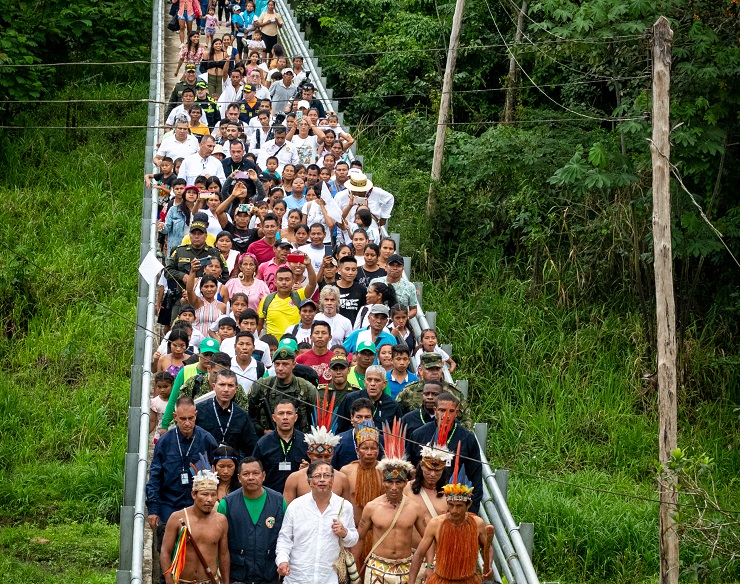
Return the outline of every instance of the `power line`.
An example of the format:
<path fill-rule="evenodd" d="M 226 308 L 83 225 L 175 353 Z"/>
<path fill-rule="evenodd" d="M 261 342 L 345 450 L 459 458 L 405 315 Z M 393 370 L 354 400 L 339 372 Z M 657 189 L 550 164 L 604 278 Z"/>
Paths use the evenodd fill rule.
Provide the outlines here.
<path fill-rule="evenodd" d="M 180 60 L 166 61 L 129 60 L 129 61 L 97 62 L 87 62 L 83 61 L 69 62 L 45 63 L 0 63 L 0 68 L 33 68 L 75 66 L 111 66 L 134 65 L 158 65 L 177 64 Z M 405 49 L 381 51 L 352 52 L 344 53 L 330 53 L 313 56 L 318 59 L 325 58 L 364 56 L 373 56 L 391 54 L 420 53 L 428 53 L 432 51 L 447 51 L 445 47 L 430 47 L 421 49 Z M 581 38 L 577 39 L 569 39 L 554 41 L 541 41 L 541 44 L 560 44 L 564 42 L 591 44 L 599 44 L 611 42 L 615 40 L 628 40 L 642 37 L 642 35 L 627 35 L 607 40 Z M 489 44 L 485 45 L 468 45 L 459 47 L 459 50 L 473 50 L 493 48 L 506 48 L 507 44 Z"/>
<path fill-rule="evenodd" d="M 579 489 L 617 496 L 624 498 L 660 504 L 660 500 L 644 496 L 590 486 L 516 469 L 502 468 L 504 470 L 539 480 L 563 485 Z M 56 274 L 55 281 L 72 291 L 78 296 L 89 300 L 137 328 L 149 333 L 153 337 L 158 336 L 156 332 L 132 320 L 106 304 L 98 300 L 89 292 L 77 290 Z M 0 246 L 6 249 L 17 258 L 26 262 L 41 272 L 54 275 L 54 271 L 43 268 L 4 242 L 0 242 Z M 294 401 L 313 408 L 317 405 L 301 399 L 281 390 L 275 386 L 271 389 L 281 395 Z M 482 460 L 472 457 L 460 455 L 460 459 L 483 464 Z M 740 510 L 733 510 L 717 509 L 716 511 L 732 515 L 740 514 Z M 407 442 L 417 446 L 426 446 L 426 444 L 406 438 Z M 678 503 L 678 507 L 688 507 L 695 508 L 697 505 L 686 503 Z M 334 418 L 350 421 L 350 419 L 335 413 Z M 237 377 L 248 379 L 244 374 L 236 372 Z M 210 361 L 210 357 L 204 357 L 206 361 Z M 178 282 L 179 288 L 184 288 Z"/>
<path fill-rule="evenodd" d="M 53 100 L 37 99 L 35 100 L 0 100 L 0 104 L 16 104 L 49 103 L 59 104 L 68 103 L 149 103 L 169 104 L 169 101 L 146 99 L 63 99 Z M 540 84 L 539 87 L 562 87 L 619 81 L 637 80 L 650 78 L 650 74 L 611 78 L 600 80 L 589 80 L 550 84 Z M 429 97 L 431 93 L 380 94 L 364 93 L 351 96 L 335 97 L 331 101 L 346 101 L 364 98 L 380 98 Z M 450 91 L 453 95 L 461 94 L 506 92 L 508 88 L 481 88 L 479 89 L 457 90 Z M 520 89 L 534 88 L 536 85 L 520 85 Z M 440 95 L 447 92 L 440 92 L 433 95 Z"/>
<path fill-rule="evenodd" d="M 506 41 L 496 21 L 489 3 L 485 0 L 485 2 L 494 25 L 498 33 L 505 45 L 510 56 L 522 72 L 533 85 L 550 101 L 557 106 L 571 113 L 584 118 L 603 122 L 626 121 L 629 118 L 605 118 L 582 113 L 572 109 L 559 102 L 553 98 L 539 86 L 538 86 L 527 72 L 521 65 Z M 642 118 L 630 118 L 633 120 Z"/>

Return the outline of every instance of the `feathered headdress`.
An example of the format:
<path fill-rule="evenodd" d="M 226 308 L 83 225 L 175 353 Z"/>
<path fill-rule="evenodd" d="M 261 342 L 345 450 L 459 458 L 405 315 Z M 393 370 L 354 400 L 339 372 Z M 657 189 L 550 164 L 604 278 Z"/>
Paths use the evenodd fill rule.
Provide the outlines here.
<path fill-rule="evenodd" d="M 442 470 L 454 456 L 447 446 L 448 439 L 455 420 L 455 415 L 447 412 L 444 417 L 440 420 L 435 443 L 428 445 L 422 446 L 421 453 L 422 463 L 430 469 L 435 470 Z"/>
<path fill-rule="evenodd" d="M 385 421 L 383 425 L 384 445 L 385 457 L 378 463 L 377 467 L 381 472 L 383 476 L 383 480 L 409 480 L 413 467 L 409 462 L 405 460 L 405 448 L 406 428 L 402 426 L 401 421 L 396 418 L 393 423 L 392 429 Z"/>
<path fill-rule="evenodd" d="M 359 423 L 357 427 L 355 435 L 356 439 L 356 446 L 359 447 L 364 441 L 370 440 L 379 443 L 379 432 L 372 420 L 368 420 Z"/>
<path fill-rule="evenodd" d="M 321 404 L 317 394 L 315 412 L 316 426 L 311 426 L 311 433 L 307 433 L 304 437 L 308 447 L 308 452 L 320 455 L 333 453 L 334 449 L 340 441 L 340 437 L 332 434 L 333 416 L 335 399 L 335 395 L 332 395 L 331 402 L 327 403 L 328 392 L 325 392 Z"/>
<path fill-rule="evenodd" d="M 219 481 L 217 474 L 216 474 L 210 470 L 200 470 L 193 479 L 192 490 L 193 492 L 204 491 L 216 491 L 218 487 Z"/>
<path fill-rule="evenodd" d="M 465 475 L 464 469 L 460 469 L 460 443 L 458 443 L 457 451 L 455 457 L 455 463 L 453 472 L 450 483 L 444 486 L 443 490 L 448 501 L 459 501 L 468 502 L 472 500 L 473 491 L 473 487 Z"/>

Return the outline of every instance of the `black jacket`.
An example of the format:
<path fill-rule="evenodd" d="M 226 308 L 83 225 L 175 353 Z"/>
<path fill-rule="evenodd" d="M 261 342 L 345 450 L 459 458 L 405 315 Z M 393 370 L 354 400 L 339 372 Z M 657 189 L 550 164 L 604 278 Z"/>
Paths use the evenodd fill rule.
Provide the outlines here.
<path fill-rule="evenodd" d="M 378 429 L 382 431 L 382 424 L 387 421 L 391 426 L 395 418 L 401 418 L 403 414 L 401 407 L 389 394 L 382 393 L 378 401 L 374 403 L 373 418 L 375 424 Z M 369 398 L 368 394 L 366 390 L 351 393 L 342 403 L 341 407 L 338 412 L 337 431 L 341 433 L 349 429 L 351 426 L 349 419 L 352 405 L 356 399 L 363 398 Z"/>

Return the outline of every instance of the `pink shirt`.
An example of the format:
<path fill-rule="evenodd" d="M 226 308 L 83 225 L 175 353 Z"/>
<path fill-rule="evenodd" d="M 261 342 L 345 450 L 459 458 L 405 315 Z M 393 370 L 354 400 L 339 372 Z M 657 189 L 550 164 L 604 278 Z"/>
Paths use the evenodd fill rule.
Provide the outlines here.
<path fill-rule="evenodd" d="M 250 244 L 247 251 L 253 254 L 257 259 L 258 265 L 267 262 L 275 257 L 274 249 L 273 245 L 266 243 L 263 238 Z"/>
<path fill-rule="evenodd" d="M 270 291 L 265 282 L 260 279 L 255 278 L 251 285 L 245 286 L 242 281 L 238 277 L 228 280 L 225 285 L 229 292 L 229 297 L 232 298 L 237 293 L 247 294 L 249 307 L 257 312 L 260 302 Z"/>

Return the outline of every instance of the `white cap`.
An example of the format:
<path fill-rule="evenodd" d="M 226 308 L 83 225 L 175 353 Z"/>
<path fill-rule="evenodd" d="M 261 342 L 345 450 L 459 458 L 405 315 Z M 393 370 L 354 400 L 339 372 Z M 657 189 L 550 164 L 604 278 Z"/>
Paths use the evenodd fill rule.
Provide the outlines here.
<path fill-rule="evenodd" d="M 304 108 L 306 109 L 310 109 L 310 104 L 308 101 L 304 100 L 300 100 L 297 105 L 298 109 Z"/>

